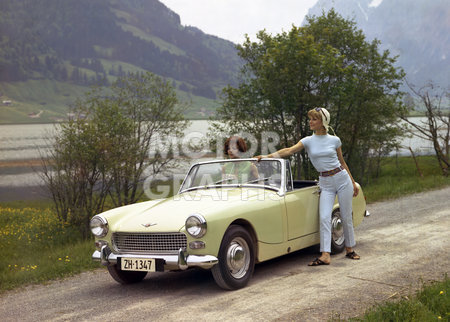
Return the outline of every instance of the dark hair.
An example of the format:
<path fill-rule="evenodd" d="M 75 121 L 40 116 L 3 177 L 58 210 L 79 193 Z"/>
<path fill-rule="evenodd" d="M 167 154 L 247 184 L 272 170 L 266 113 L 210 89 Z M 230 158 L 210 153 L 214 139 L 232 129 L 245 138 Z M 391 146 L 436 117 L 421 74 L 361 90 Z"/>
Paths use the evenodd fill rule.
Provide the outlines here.
<path fill-rule="evenodd" d="M 235 143 L 237 147 L 240 152 L 246 152 L 247 150 L 247 146 L 245 142 L 241 137 L 235 136 L 231 136 L 225 141 L 224 148 L 224 152 L 227 156 L 230 143 Z"/>

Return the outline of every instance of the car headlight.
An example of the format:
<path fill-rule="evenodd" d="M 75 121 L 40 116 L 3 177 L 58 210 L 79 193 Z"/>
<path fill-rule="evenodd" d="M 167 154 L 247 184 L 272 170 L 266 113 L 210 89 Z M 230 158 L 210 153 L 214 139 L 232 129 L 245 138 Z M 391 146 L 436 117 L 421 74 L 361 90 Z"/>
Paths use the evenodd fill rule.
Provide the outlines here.
<path fill-rule="evenodd" d="M 199 214 L 194 214 L 190 216 L 186 219 L 185 227 L 186 225 L 186 230 L 191 236 L 195 238 L 199 238 L 205 235 L 206 234 L 207 226 L 205 218 Z"/>
<path fill-rule="evenodd" d="M 108 225 L 107 221 L 104 217 L 97 215 L 91 219 L 90 224 L 90 228 L 92 233 L 97 237 L 105 237 L 108 232 Z"/>

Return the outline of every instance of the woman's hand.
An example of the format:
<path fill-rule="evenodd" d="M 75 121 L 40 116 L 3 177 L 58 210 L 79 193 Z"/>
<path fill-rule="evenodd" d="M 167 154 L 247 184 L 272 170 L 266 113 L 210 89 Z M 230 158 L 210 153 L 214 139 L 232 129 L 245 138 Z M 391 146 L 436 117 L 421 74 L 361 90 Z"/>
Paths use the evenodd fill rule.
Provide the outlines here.
<path fill-rule="evenodd" d="M 358 195 L 359 191 L 359 189 L 356 183 L 357 182 L 353 182 L 353 189 L 354 189 L 353 193 L 353 197 L 356 197 Z"/>
<path fill-rule="evenodd" d="M 269 156 L 260 155 L 253 157 L 257 159 L 257 163 L 258 162 L 263 158 L 267 158 Z"/>

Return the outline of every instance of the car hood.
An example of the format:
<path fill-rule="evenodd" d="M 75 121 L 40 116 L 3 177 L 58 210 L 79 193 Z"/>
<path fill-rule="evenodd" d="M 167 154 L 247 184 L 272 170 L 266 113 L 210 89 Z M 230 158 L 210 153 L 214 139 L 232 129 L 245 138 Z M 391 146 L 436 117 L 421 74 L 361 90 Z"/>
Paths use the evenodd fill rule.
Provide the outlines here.
<path fill-rule="evenodd" d="M 208 217 L 214 216 L 220 213 L 235 213 L 237 209 L 242 208 L 242 203 L 247 203 L 252 200 L 257 200 L 266 193 L 264 189 L 256 188 L 224 188 L 222 189 L 206 189 L 198 190 L 182 193 L 166 199 L 156 200 L 134 204 L 114 209 L 102 214 L 108 221 L 111 231 L 134 232 L 168 232 L 179 231 L 184 227 L 186 219 L 192 214 L 198 213 L 204 216 L 208 221 Z"/>

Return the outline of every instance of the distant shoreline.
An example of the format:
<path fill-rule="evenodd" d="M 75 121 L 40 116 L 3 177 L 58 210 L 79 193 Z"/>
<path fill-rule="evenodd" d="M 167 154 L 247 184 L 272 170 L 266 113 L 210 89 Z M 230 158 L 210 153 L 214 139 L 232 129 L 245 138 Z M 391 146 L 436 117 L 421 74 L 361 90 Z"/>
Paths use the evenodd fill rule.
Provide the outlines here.
<path fill-rule="evenodd" d="M 19 201 L 41 200 L 50 199 L 50 196 L 46 193 L 44 185 L 27 185 L 25 184 L 16 186 L 14 185 L 2 185 L 0 182 L 0 202 Z M 34 172 L 42 167 L 42 159 L 29 159 L 27 160 L 0 160 L 0 176 L 10 176 L 28 174 L 34 174 Z"/>
<path fill-rule="evenodd" d="M 0 169 L 2 168 L 31 167 L 37 167 L 42 165 L 42 160 L 40 159 L 29 159 L 27 160 L 0 160 Z"/>
<path fill-rule="evenodd" d="M 24 201 L 39 200 L 49 200 L 52 198 L 47 194 L 45 190 L 45 186 L 28 186 L 12 187 L 0 186 L 0 202 Z"/>
<path fill-rule="evenodd" d="M 15 125 L 40 125 L 55 124 L 53 125 L 61 124 L 66 122 L 68 121 L 56 121 L 54 122 L 13 122 L 9 123 L 5 122 L 0 122 L 0 126 Z M 210 121 L 214 122 L 217 121 L 221 121 L 220 119 L 207 117 L 203 118 L 197 118 L 199 117 L 195 118 L 186 118 L 187 121 Z M 413 118 L 420 117 L 426 117 L 425 113 L 413 113 L 407 116 Z"/>
<path fill-rule="evenodd" d="M 65 121 L 44 122 L 46 121 L 40 122 L 39 121 L 33 122 L 34 121 L 28 122 L 0 122 L 0 126 L 15 125 L 42 125 L 55 124 L 53 125 L 62 124 L 67 122 L 70 120 L 64 120 Z M 197 118 L 190 118 L 186 117 L 185 120 L 190 121 L 220 121 L 219 119 L 207 117 L 203 118 L 195 117 Z"/>

